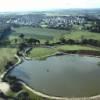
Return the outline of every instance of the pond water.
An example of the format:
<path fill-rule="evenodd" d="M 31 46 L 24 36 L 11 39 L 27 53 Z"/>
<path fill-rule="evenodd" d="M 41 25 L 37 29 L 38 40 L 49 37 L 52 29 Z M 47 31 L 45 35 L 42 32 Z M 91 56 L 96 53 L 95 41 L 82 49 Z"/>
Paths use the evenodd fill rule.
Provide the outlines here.
<path fill-rule="evenodd" d="M 98 62 L 100 62 L 100 58 L 86 56 L 74 55 L 64 55 L 62 56 L 56 56 L 50 57 L 45 60 L 39 61 L 40 60 L 25 61 L 17 67 L 12 70 L 9 74 L 10 75 L 16 76 L 17 78 L 21 79 L 26 82 L 29 86 L 37 91 L 50 95 L 55 96 L 72 97 L 80 97 L 84 96 L 89 97 L 87 96 L 92 96 L 100 94 L 100 65 L 98 65 Z"/>

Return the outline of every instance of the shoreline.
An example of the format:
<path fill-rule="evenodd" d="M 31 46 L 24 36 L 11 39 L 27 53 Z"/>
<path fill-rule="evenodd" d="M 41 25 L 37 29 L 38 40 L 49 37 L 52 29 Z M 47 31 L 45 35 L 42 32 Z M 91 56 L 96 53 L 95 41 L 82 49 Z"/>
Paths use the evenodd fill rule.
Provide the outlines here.
<path fill-rule="evenodd" d="M 4 81 L 4 80 L 6 76 L 9 72 L 10 71 L 15 68 L 15 67 L 21 63 L 21 59 L 16 55 L 14 55 L 17 60 L 18 60 L 14 65 L 3 72 L 0 76 L 0 85 L 4 84 L 3 89 L 4 89 L 3 91 L 1 86 L 1 89 L 0 90 L 2 90 L 5 94 L 8 90 L 9 92 L 10 87 L 9 83 Z"/>
<path fill-rule="evenodd" d="M 49 57 L 56 56 L 69 55 L 69 54 L 72 55 L 76 55 L 76 54 L 81 56 L 85 56 L 94 57 L 100 58 L 100 51 L 86 50 L 60 50 L 50 55 L 43 56 L 39 57 L 34 57 L 32 58 L 28 57 L 28 59 L 27 58 L 26 56 L 26 60 L 29 60 L 36 59 L 37 60 L 44 59 L 45 57 L 45 59 Z M 98 54 L 99 52 L 99 56 Z M 97 52 L 98 52 L 98 53 L 97 54 Z"/>
<path fill-rule="evenodd" d="M 15 55 L 15 57 L 18 61 L 13 65 L 1 74 L 0 77 L 1 81 L 3 81 L 8 73 L 12 70 L 17 66 L 20 64 L 21 64 L 22 60 L 19 56 L 15 54 L 14 57 Z"/>
<path fill-rule="evenodd" d="M 100 98 L 100 95 L 93 96 L 89 97 L 71 97 L 73 98 L 61 97 L 51 96 L 37 91 L 33 89 L 26 83 L 20 80 L 19 82 L 26 88 L 30 91 L 37 96 L 40 96 L 38 97 L 47 99 L 56 100 L 84 100 L 82 99 L 87 100 L 92 100 L 90 99 L 95 100 L 99 98 Z M 75 52 L 71 52 L 65 51 L 67 52 L 62 52 L 60 51 L 59 53 L 59 51 L 51 55 L 46 56 L 46 58 L 53 56 L 58 56 L 70 54 L 76 54 L 83 55 L 84 57 L 84 55 L 91 56 L 99 57 L 100 59 L 100 56 L 90 55 L 88 55 L 84 53 L 82 54 L 82 51 L 81 54 L 77 52 L 79 51 L 77 49 Z M 22 58 L 17 55 L 14 56 L 19 60 L 15 63 L 17 64 L 15 64 L 10 68 L 3 73 L 0 77 L 0 78 L 2 81 L 3 83 L 3 80 L 9 72 L 10 71 L 12 70 L 20 64 L 21 64 L 22 60 Z M 24 55 L 24 59 L 28 60 L 31 60 L 31 58 L 27 57 L 29 58 L 27 59 L 26 55 L 25 57 Z M 84 51 L 86 50 L 81 50 Z M 97 52 L 96 50 L 95 53 Z"/>
<path fill-rule="evenodd" d="M 57 100 L 92 100 L 90 99 L 95 100 L 100 99 L 100 95 L 91 96 L 89 97 L 68 97 L 70 98 L 66 97 L 62 97 L 52 96 L 41 92 L 37 91 L 29 86 L 28 84 L 22 81 L 19 82 L 23 84 L 24 87 L 25 85 L 25 89 L 26 88 L 32 92 L 34 94 L 40 97 L 41 99 L 41 97 L 46 99 Z M 100 58 L 100 56 L 91 55 L 89 54 L 90 55 L 84 54 L 72 53 L 70 53 L 66 52 L 68 53 L 64 52 L 58 52 L 54 53 L 55 54 L 45 56 L 46 58 L 54 56 L 58 56 L 69 55 L 67 54 L 72 55 L 76 55 L 76 54 L 84 56 L 95 57 L 93 56 Z M 84 51 L 86 50 L 81 50 Z M 96 52 L 96 51 L 95 50 L 95 52 Z"/>
<path fill-rule="evenodd" d="M 32 88 L 24 82 L 20 80 L 19 82 L 27 89 L 37 96 L 43 99 L 43 98 L 47 100 L 95 100 L 100 99 L 100 95 L 98 95 L 87 97 L 83 96 L 85 97 L 65 97 L 61 96 L 63 97 L 58 96 L 54 96 L 50 95 L 37 91 L 36 90 Z"/>

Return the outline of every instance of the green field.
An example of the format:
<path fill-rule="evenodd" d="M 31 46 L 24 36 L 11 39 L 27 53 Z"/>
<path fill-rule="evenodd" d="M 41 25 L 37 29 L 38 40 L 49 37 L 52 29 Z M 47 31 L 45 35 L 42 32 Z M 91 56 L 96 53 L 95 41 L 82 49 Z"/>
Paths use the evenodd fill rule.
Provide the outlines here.
<path fill-rule="evenodd" d="M 40 39 L 40 42 L 43 43 L 43 41 L 49 40 L 51 42 L 55 42 L 60 41 L 58 40 L 62 37 L 66 37 L 64 38 L 67 39 L 80 40 L 81 38 L 90 39 L 100 40 L 100 33 L 96 33 L 85 31 L 74 30 L 70 31 L 62 30 L 55 29 L 39 28 L 35 28 L 27 26 L 21 26 L 23 27 L 14 28 L 14 30 L 9 37 L 9 38 L 13 40 L 13 38 L 17 38 L 15 37 L 19 38 L 18 37 L 22 32 L 25 36 L 25 38 L 33 37 L 34 38 Z M 47 56 L 52 54 L 60 50 L 100 50 L 100 49 L 93 47 L 83 46 L 75 45 L 71 46 L 73 45 L 65 45 L 63 46 L 57 46 L 57 47 L 53 49 L 48 48 L 44 48 L 38 47 L 40 48 L 34 48 L 31 52 L 29 56 L 32 57 L 39 58 Z"/>
<path fill-rule="evenodd" d="M 12 48 L 0 48 L 0 75 L 4 70 L 5 68 L 4 67 L 7 63 L 9 61 L 13 61 L 14 60 L 14 56 L 16 52 L 16 49 Z"/>
<path fill-rule="evenodd" d="M 97 33 L 85 31 L 72 31 L 70 34 L 66 34 L 65 37 L 67 39 L 71 39 L 78 40 L 82 38 L 89 39 L 91 39 L 100 40 L 100 33 Z"/>
<path fill-rule="evenodd" d="M 64 30 L 53 29 L 41 28 L 35 28 L 27 26 L 21 26 L 23 27 L 15 28 L 13 29 L 13 33 L 12 31 L 11 34 L 10 33 L 9 37 L 11 40 L 17 37 L 22 33 L 26 36 L 24 37 L 30 38 L 31 37 L 41 39 L 39 40 L 44 41 L 48 40 L 54 42 L 59 41 L 59 38 L 64 36 L 66 39 L 71 39 L 78 40 L 82 38 L 91 39 L 100 40 L 100 33 L 96 33 L 85 31 L 74 30 L 70 31 Z"/>
<path fill-rule="evenodd" d="M 45 58 L 51 55 L 57 53 L 55 52 L 64 51 L 69 51 L 78 50 L 76 51 L 81 50 L 87 50 L 100 51 L 100 50 L 99 46 L 98 48 L 86 46 L 76 45 L 66 45 L 60 46 L 61 45 L 57 46 L 54 48 L 45 48 L 41 47 L 33 48 L 29 55 L 29 57 L 39 59 Z"/>
<path fill-rule="evenodd" d="M 59 41 L 60 38 L 63 37 L 66 39 L 80 40 L 81 38 L 90 39 L 100 40 L 100 33 L 94 33 L 86 31 L 78 31 L 80 30 L 73 31 L 59 30 L 55 29 L 39 28 L 35 28 L 27 26 L 22 26 L 24 27 L 14 28 L 13 30 L 9 36 L 9 38 L 13 44 L 14 39 L 18 38 L 19 41 L 18 42 L 22 39 L 18 37 L 22 32 L 25 36 L 25 38 L 29 38 L 31 37 L 39 39 L 41 43 L 44 41 L 49 40 L 51 42 L 55 42 Z M 82 50 L 87 50 L 96 51 L 100 51 L 100 47 L 89 46 L 75 45 L 57 45 L 53 48 L 39 47 L 33 47 L 33 49 L 29 52 L 28 56 L 35 59 L 44 59 L 51 55 L 52 55 L 60 51 L 72 51 L 77 50 L 75 51 Z M 5 68 L 4 67 L 7 63 L 8 61 L 12 61 L 14 60 L 14 56 L 17 50 L 16 48 L 0 48 L 0 73 L 2 73 L 3 72 Z M 30 91 L 28 90 L 24 87 L 23 86 L 23 90 L 28 92 L 29 93 L 31 98 L 35 100 L 35 99 L 38 100 L 43 100 L 41 99 Z M 9 91 L 8 95 L 12 96 L 17 95 L 11 91 Z"/>
<path fill-rule="evenodd" d="M 96 33 L 85 31 L 74 30 L 70 31 L 62 30 L 54 29 L 40 28 L 36 28 L 28 26 L 20 26 L 22 27 L 14 28 L 12 33 L 11 33 L 9 37 L 12 41 L 15 38 L 19 38 L 19 36 L 22 32 L 25 36 L 25 38 L 29 38 L 31 37 L 35 38 L 40 39 L 40 42 L 43 43 L 47 40 L 49 40 L 51 42 L 55 42 L 60 41 L 58 40 L 62 37 L 66 37 L 64 38 L 67 39 L 79 40 L 83 38 L 87 39 L 91 39 L 100 40 L 100 33 Z M 85 50 L 83 49 L 90 50 L 97 50 L 97 48 L 85 46 L 85 47 L 77 45 L 78 46 L 74 45 L 75 46 L 69 45 L 65 45 L 63 46 L 59 46 L 53 49 L 47 48 L 36 48 L 32 50 L 29 56 L 32 57 L 37 57 L 41 58 L 41 57 L 50 55 L 56 52 L 57 51 L 59 51 L 59 49 L 62 50 Z"/>
<path fill-rule="evenodd" d="M 69 32 L 65 30 L 62 30 L 53 29 L 41 28 L 35 28 L 26 26 L 22 26 L 24 27 L 14 28 L 14 30 L 11 34 L 10 37 L 13 36 L 11 37 L 17 36 L 22 33 L 27 37 L 34 37 L 35 38 L 49 40 L 47 39 L 51 40 L 55 38 L 57 38 L 61 36 L 66 34 L 67 33 Z"/>

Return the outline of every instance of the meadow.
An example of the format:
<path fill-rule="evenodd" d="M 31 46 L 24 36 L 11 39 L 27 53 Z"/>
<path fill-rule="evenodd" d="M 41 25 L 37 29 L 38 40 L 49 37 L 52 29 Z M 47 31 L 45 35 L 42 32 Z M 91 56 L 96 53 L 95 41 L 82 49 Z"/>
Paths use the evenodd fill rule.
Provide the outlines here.
<path fill-rule="evenodd" d="M 3 71 L 4 73 L 5 67 L 9 61 L 14 61 L 14 55 L 15 55 L 17 50 L 14 48 L 7 48 L 9 47 L 6 48 L 2 47 L 4 48 L 0 48 L 0 75 Z"/>
<path fill-rule="evenodd" d="M 53 38 L 57 38 L 61 36 L 66 34 L 67 33 L 69 32 L 65 30 L 62 30 L 53 29 L 43 28 L 36 28 L 29 26 L 21 26 L 23 27 L 15 28 L 14 27 L 14 31 L 11 33 L 10 37 L 15 37 L 22 33 L 27 37 L 31 37 L 41 39 L 48 40 L 52 40 Z"/>
<path fill-rule="evenodd" d="M 14 29 L 10 36 L 8 37 L 12 40 L 17 37 L 18 38 L 21 33 L 23 33 L 25 37 L 26 38 L 30 38 L 30 37 L 34 38 L 39 39 L 41 43 L 43 43 L 48 40 L 50 41 L 48 42 L 55 43 L 53 42 L 58 42 L 61 37 L 65 37 L 63 38 L 68 39 L 79 40 L 83 38 L 88 39 L 100 40 L 100 33 L 88 32 L 90 31 L 82 30 L 74 30 L 70 31 L 64 30 L 55 29 L 41 28 L 37 28 L 26 26 L 21 26 L 23 27 L 14 28 Z M 51 49 L 52 48 L 45 48 L 39 47 L 33 48 L 29 55 L 31 57 L 39 58 L 47 56 L 53 54 L 58 51 L 61 50 L 67 50 L 65 51 L 70 50 L 93 50 L 97 51 L 96 50 L 100 51 L 100 48 L 99 47 L 87 46 L 83 45 L 85 46 L 79 45 L 62 45 L 64 46 L 59 45 L 57 46 L 56 47 Z"/>
<path fill-rule="evenodd" d="M 30 37 L 37 38 L 41 40 L 47 40 L 56 41 L 54 40 L 58 41 L 60 37 L 64 36 L 67 40 L 68 39 L 78 40 L 82 38 L 91 39 L 100 40 L 100 33 L 96 33 L 83 30 L 74 30 L 70 31 L 64 30 L 55 29 L 41 28 L 36 28 L 28 26 L 21 26 L 23 27 L 14 28 L 13 30 L 9 36 L 10 39 L 16 38 L 16 36 L 19 36 L 22 32 L 25 36 L 26 37 Z"/>

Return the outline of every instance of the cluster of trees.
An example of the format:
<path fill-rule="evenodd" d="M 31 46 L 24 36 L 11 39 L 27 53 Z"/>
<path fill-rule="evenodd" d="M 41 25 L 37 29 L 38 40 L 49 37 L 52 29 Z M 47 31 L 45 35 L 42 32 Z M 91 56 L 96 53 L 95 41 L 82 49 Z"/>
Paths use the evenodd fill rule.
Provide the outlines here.
<path fill-rule="evenodd" d="M 74 25 L 68 24 L 66 25 L 62 24 L 61 25 L 55 26 L 56 27 L 52 26 L 47 27 L 53 29 L 65 30 L 69 31 L 72 30 L 73 26 Z"/>
<path fill-rule="evenodd" d="M 0 25 L 0 31 L 1 33 L 6 32 L 12 31 L 11 30 L 11 26 L 6 24 L 2 25 Z"/>
<path fill-rule="evenodd" d="M 10 85 L 11 90 L 15 92 L 20 92 L 18 91 L 22 90 L 22 84 L 18 83 L 20 82 L 16 82 Z"/>
<path fill-rule="evenodd" d="M 20 34 L 19 37 L 20 37 L 22 41 L 19 45 L 19 50 L 21 51 L 25 49 L 27 47 L 33 45 L 40 44 L 40 40 L 33 38 L 25 38 L 24 34 Z"/>
<path fill-rule="evenodd" d="M 19 35 L 19 37 L 12 40 L 7 39 L 9 38 L 4 39 L 0 39 L 0 45 L 3 46 L 17 47 L 19 47 L 20 50 L 22 50 L 28 46 L 30 45 L 30 46 L 38 44 L 40 44 L 40 40 L 30 37 L 32 38 L 29 38 L 25 37 L 25 35 L 23 33 Z"/>
<path fill-rule="evenodd" d="M 99 24 L 93 25 L 88 29 L 92 32 L 96 32 L 99 33 L 100 31 L 100 22 Z"/>
<path fill-rule="evenodd" d="M 23 40 L 23 42 L 30 44 L 38 44 L 36 43 L 40 44 L 40 41 L 38 39 L 32 38 L 25 38 L 24 34 L 23 33 L 18 36 Z"/>
<path fill-rule="evenodd" d="M 15 76 L 10 76 L 8 75 L 6 79 L 6 81 L 10 84 L 10 88 L 13 92 L 17 93 L 16 97 L 14 97 L 14 100 L 31 100 L 30 97 L 31 96 L 27 93 L 29 92 L 23 91 L 23 87 L 21 83 L 19 82 L 19 78 L 18 80 Z M 2 96 L 6 96 L 2 93 L 1 94 Z"/>
<path fill-rule="evenodd" d="M 22 92 L 16 96 L 16 100 L 31 100 L 31 99 L 28 93 L 24 91 Z"/>
<path fill-rule="evenodd" d="M 14 92 L 20 92 L 18 91 L 22 90 L 22 85 L 23 84 L 19 83 L 19 79 L 18 79 L 14 76 L 8 76 L 10 75 L 6 76 L 6 79 L 5 79 L 10 85 L 10 89 Z"/>
<path fill-rule="evenodd" d="M 59 44 L 71 44 L 69 45 L 74 44 L 89 45 L 87 44 L 95 46 L 100 46 L 100 41 L 99 40 L 89 39 L 83 39 L 79 40 L 67 39 L 67 40 L 64 38 L 60 38 L 60 41 L 56 43 Z"/>
<path fill-rule="evenodd" d="M 0 93 L 0 100 L 14 100 L 14 98 L 10 96 L 5 95 L 1 90 Z"/>
<path fill-rule="evenodd" d="M 100 21 L 96 22 L 91 22 L 93 23 L 89 26 L 85 26 L 84 24 L 84 29 L 92 32 L 100 33 Z"/>
<path fill-rule="evenodd" d="M 87 44 L 95 46 L 100 46 L 100 41 L 99 40 L 89 39 L 83 39 L 81 42 L 81 44 Z"/>
<path fill-rule="evenodd" d="M 1 40 L 7 36 L 7 33 L 8 35 L 11 31 L 11 26 L 6 24 L 2 25 L 0 25 L 0 40 Z"/>
<path fill-rule="evenodd" d="M 0 97 L 5 98 L 6 98 L 6 96 L 1 90 L 0 92 Z"/>
<path fill-rule="evenodd" d="M 5 67 L 5 69 L 8 69 L 14 65 L 14 62 L 12 61 L 8 61 Z"/>

